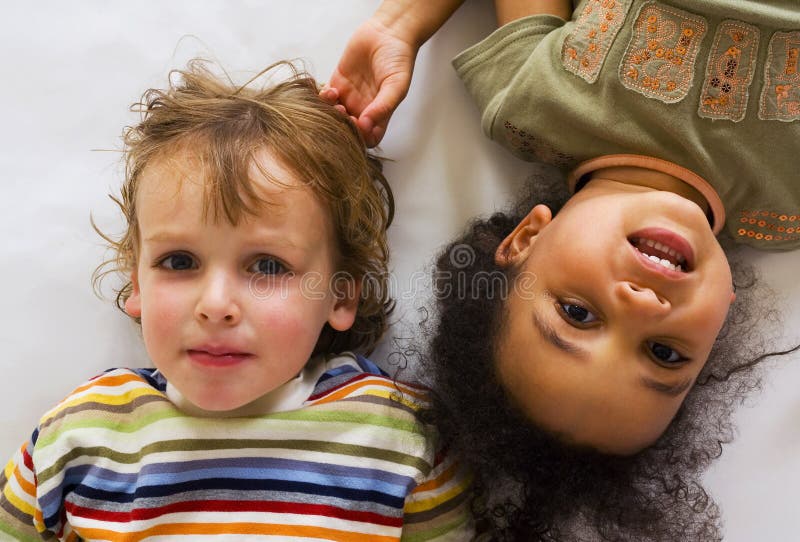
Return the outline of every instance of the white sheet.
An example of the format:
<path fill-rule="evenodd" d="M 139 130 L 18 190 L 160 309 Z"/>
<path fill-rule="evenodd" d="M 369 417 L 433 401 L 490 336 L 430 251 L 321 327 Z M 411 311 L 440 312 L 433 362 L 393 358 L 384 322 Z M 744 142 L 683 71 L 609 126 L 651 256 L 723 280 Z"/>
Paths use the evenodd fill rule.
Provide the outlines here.
<path fill-rule="evenodd" d="M 93 295 L 89 275 L 103 255 L 102 244 L 89 225 L 90 213 L 104 229 L 119 231 L 120 219 L 105 193 L 121 184 L 119 155 L 121 127 L 137 120 L 127 109 L 148 86 L 163 86 L 167 71 L 197 54 L 215 59 L 234 73 L 257 71 L 276 59 L 302 57 L 322 81 L 330 74 L 349 35 L 378 5 L 378 0 L 303 0 L 291 2 L 258 0 L 158 1 L 85 0 L 74 2 L 41 1 L 6 3 L 0 18 L 0 50 L 2 57 L 0 148 L 0 231 L 4 232 L 0 277 L 0 297 L 4 311 L 0 333 L 3 392 L 0 396 L 0 457 L 8 457 L 29 435 L 39 416 L 78 383 L 109 366 L 148 364 L 135 329 L 119 311 Z M 416 318 L 414 298 L 425 294 L 415 287 L 436 248 L 460 229 L 469 217 L 504 207 L 533 167 L 517 161 L 481 136 L 477 115 L 448 64 L 457 51 L 486 35 L 494 24 L 490 1 L 471 1 L 422 49 L 411 94 L 398 111 L 382 147 L 383 154 L 396 160 L 385 167 L 396 193 L 397 219 L 390 233 L 399 304 L 398 319 L 411 326 Z M 730 542 L 797 540 L 797 489 L 800 485 L 800 363 L 800 356 L 779 360 L 762 394 L 740 413 L 740 437 L 711 472 L 708 480 L 723 510 Z M 800 321 L 799 253 L 753 256 L 789 309 L 784 327 L 797 340 Z M 391 344 L 375 357 L 381 361 Z"/>

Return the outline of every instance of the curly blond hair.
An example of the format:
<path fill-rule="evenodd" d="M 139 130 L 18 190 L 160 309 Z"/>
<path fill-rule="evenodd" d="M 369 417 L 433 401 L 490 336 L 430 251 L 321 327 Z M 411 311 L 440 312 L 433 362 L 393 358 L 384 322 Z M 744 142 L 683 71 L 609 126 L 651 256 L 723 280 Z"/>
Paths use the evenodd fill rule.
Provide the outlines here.
<path fill-rule="evenodd" d="M 385 232 L 393 216 L 393 197 L 378 159 L 368 153 L 359 133 L 347 117 L 319 98 L 319 87 L 312 77 L 289 61 L 275 63 L 241 86 L 213 74 L 205 60 L 191 60 L 185 70 L 172 70 L 167 89 L 149 89 L 131 109 L 141 114 L 141 122 L 124 130 L 125 179 L 119 197 L 111 196 L 123 212 L 128 227 L 118 239 L 95 228 L 115 254 L 93 272 L 96 289 L 107 274 L 120 272 L 127 280 L 117 292 L 116 303 L 121 310 L 132 291 L 130 276 L 136 265 L 139 240 L 136 197 L 143 171 L 156 160 L 189 147 L 201 158 L 206 179 L 205 212 L 215 220 L 225 219 L 234 226 L 246 215 L 255 215 L 266 202 L 259 198 L 249 173 L 258 152 L 266 148 L 327 206 L 335 229 L 336 270 L 363 283 L 354 326 L 340 333 L 326 324 L 314 352 L 369 351 L 384 332 L 393 306 L 388 287 L 388 250 Z M 254 84 L 284 69 L 290 75 L 277 83 Z M 261 170 L 272 182 L 281 183 Z"/>

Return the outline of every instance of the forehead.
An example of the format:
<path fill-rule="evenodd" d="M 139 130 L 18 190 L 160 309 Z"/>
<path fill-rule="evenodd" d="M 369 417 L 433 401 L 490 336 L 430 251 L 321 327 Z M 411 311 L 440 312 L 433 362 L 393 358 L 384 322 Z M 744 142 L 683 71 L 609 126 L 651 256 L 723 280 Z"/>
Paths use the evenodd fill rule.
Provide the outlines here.
<path fill-rule="evenodd" d="M 608 367 L 597 370 L 584 371 L 572 360 L 551 356 L 549 352 L 520 352 L 516 361 L 511 362 L 517 368 L 499 367 L 501 378 L 519 407 L 534 424 L 558 436 L 562 440 L 608 453 L 625 455 L 639 450 L 654 442 L 667 427 L 682 403 L 682 397 L 665 397 L 645 386 L 637 375 Z M 538 364 L 538 370 L 519 370 L 519 366 L 529 367 Z M 603 363 L 596 359 L 589 361 L 597 366 Z"/>
<path fill-rule="evenodd" d="M 252 218 L 279 217 L 302 201 L 305 212 L 327 216 L 326 208 L 307 183 L 302 180 L 266 147 L 252 153 L 252 158 L 244 159 L 237 164 L 220 164 L 211 154 L 184 144 L 162 153 L 149 162 L 140 176 L 136 188 L 137 215 L 141 218 L 149 208 L 156 206 L 165 213 L 182 214 L 198 206 L 203 219 L 210 222 L 226 221 L 235 226 L 239 221 Z"/>

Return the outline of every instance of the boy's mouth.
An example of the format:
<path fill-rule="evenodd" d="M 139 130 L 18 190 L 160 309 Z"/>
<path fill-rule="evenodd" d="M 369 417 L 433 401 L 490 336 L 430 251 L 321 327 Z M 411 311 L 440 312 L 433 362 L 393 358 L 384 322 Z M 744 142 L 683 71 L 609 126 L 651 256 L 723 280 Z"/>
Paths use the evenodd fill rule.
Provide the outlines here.
<path fill-rule="evenodd" d="M 651 228 L 637 232 L 628 238 L 629 243 L 649 260 L 671 271 L 685 273 L 692 271 L 693 267 L 693 252 L 691 247 L 685 239 L 671 231 L 658 228 Z"/>
<path fill-rule="evenodd" d="M 246 352 L 242 352 L 232 348 L 212 346 L 202 346 L 194 349 L 188 349 L 187 353 L 192 360 L 202 365 L 220 367 L 233 365 L 241 362 L 253 356 Z"/>

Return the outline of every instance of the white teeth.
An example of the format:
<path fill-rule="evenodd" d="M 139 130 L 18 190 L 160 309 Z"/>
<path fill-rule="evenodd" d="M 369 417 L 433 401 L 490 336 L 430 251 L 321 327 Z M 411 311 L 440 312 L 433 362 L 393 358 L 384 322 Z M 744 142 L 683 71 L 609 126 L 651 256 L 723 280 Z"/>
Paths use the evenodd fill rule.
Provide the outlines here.
<path fill-rule="evenodd" d="M 682 271 L 681 265 L 676 265 L 671 262 L 667 259 L 662 259 L 657 256 L 653 255 L 646 255 L 648 259 L 666 268 L 673 270 Z"/>
<path fill-rule="evenodd" d="M 651 239 L 637 239 L 635 243 L 643 254 L 651 260 L 672 269 L 683 271 L 682 265 L 684 264 L 686 260 L 683 254 L 672 248 Z M 646 254 L 640 247 L 648 246 L 669 256 L 674 261 L 678 264 L 672 264 L 669 260 Z"/>

